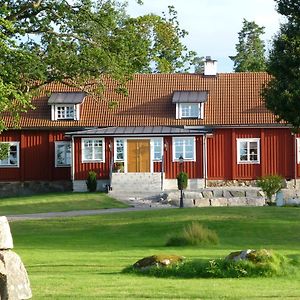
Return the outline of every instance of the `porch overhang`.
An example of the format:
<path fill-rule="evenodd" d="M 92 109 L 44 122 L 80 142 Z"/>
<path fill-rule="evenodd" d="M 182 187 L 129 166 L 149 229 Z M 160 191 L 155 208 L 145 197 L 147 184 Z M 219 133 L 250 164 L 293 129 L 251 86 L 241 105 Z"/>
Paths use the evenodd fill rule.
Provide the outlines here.
<path fill-rule="evenodd" d="M 203 135 L 207 134 L 212 133 L 212 129 L 200 126 L 195 129 L 189 129 L 182 127 L 153 126 L 134 126 L 130 127 L 116 127 L 94 128 L 88 129 L 72 132 L 67 132 L 66 135 L 69 136 L 79 137 L 90 136 L 99 136 L 122 137 L 120 136 L 127 137 L 138 137 L 171 136 L 188 136 Z"/>

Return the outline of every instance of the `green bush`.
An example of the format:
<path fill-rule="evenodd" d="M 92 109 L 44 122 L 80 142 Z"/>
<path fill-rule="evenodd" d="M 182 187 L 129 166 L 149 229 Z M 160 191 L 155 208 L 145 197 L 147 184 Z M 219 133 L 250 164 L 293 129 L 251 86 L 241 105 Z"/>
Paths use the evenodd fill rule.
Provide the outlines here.
<path fill-rule="evenodd" d="M 283 177 L 279 175 L 268 175 L 260 178 L 257 182 L 257 186 L 261 187 L 261 188 L 267 197 L 267 202 L 270 206 L 272 203 L 272 196 L 282 189 L 283 185 Z"/>
<path fill-rule="evenodd" d="M 205 227 L 201 224 L 197 222 L 194 222 L 190 224 L 186 226 L 185 226 L 181 233 L 178 234 L 169 238 L 166 244 L 166 246 L 187 246 L 189 245 L 194 246 L 202 244 L 218 244 L 219 240 L 218 236 L 216 232 Z"/>
<path fill-rule="evenodd" d="M 95 192 L 97 189 L 97 173 L 93 171 L 89 171 L 88 176 L 86 182 L 87 188 L 89 192 Z"/>
<path fill-rule="evenodd" d="M 252 277 L 264 277 L 281 276 L 291 274 L 293 274 L 299 266 L 299 262 L 293 261 L 277 253 L 271 252 L 271 256 L 266 257 L 259 262 L 255 262 L 248 260 L 242 260 L 236 261 L 224 259 L 196 260 L 185 261 L 180 264 L 174 265 L 167 268 L 154 267 L 141 271 L 136 269 L 131 266 L 124 269 L 122 272 L 142 274 L 150 276 L 161 277 L 194 278 L 229 278 Z"/>
<path fill-rule="evenodd" d="M 177 176 L 177 182 L 178 190 L 182 190 L 187 188 L 188 182 L 188 174 L 185 172 L 180 172 Z"/>

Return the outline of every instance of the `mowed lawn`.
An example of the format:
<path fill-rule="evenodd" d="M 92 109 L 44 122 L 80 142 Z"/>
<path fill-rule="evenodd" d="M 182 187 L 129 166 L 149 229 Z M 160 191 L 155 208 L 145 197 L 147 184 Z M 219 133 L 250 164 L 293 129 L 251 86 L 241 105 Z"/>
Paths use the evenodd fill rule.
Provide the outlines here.
<path fill-rule="evenodd" d="M 243 208 L 228 207 L 224 208 L 168 209 L 133 212 L 126 212 L 86 217 L 15 222 L 10 224 L 14 238 L 16 252 L 21 255 L 29 273 L 34 299 L 269 299 L 300 299 L 300 271 L 284 277 L 274 278 L 205 279 L 159 278 L 141 276 L 121 273 L 122 269 L 145 256 L 162 253 L 183 255 L 188 259 L 206 259 L 223 257 L 232 251 L 242 249 L 270 248 L 295 259 L 300 259 L 300 208 L 254 207 Z M 168 236 L 181 230 L 183 226 L 193 221 L 199 221 L 211 229 L 216 230 L 220 238 L 219 246 L 169 248 L 164 246 Z"/>
<path fill-rule="evenodd" d="M 0 215 L 5 215 L 28 214 L 35 213 L 56 212 L 60 212 L 76 210 L 91 210 L 95 209 L 118 208 L 124 208 L 129 206 L 116 200 L 103 193 L 79 193 L 69 192 L 67 193 L 54 193 L 28 196 L 24 196 L 4 198 L 0 198 Z"/>

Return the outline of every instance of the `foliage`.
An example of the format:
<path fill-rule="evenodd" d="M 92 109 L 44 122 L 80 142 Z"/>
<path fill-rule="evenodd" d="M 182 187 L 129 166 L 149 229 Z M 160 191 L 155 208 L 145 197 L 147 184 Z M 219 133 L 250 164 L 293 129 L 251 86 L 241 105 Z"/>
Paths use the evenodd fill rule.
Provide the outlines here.
<path fill-rule="evenodd" d="M 257 186 L 261 187 L 261 188 L 266 195 L 268 200 L 268 204 L 271 204 L 272 202 L 272 196 L 282 189 L 283 185 L 283 177 L 279 175 L 268 175 L 261 177 L 257 182 Z"/>
<path fill-rule="evenodd" d="M 113 168 L 113 172 L 119 172 L 123 173 L 124 171 L 124 163 L 122 162 L 115 162 Z"/>
<path fill-rule="evenodd" d="M 0 160 L 2 160 L 6 158 L 7 158 L 9 151 L 10 146 L 9 143 L 0 143 Z"/>
<path fill-rule="evenodd" d="M 267 72 L 273 76 L 264 90 L 263 95 L 267 108 L 273 112 L 277 117 L 278 121 L 284 120 L 293 125 L 295 129 L 300 130 L 300 100 L 300 88 L 299 84 L 300 80 L 300 5 L 298 0 L 276 0 L 277 4 L 277 11 L 281 14 L 286 17 L 287 22 L 281 25 L 279 33 L 274 37 L 267 65 Z"/>
<path fill-rule="evenodd" d="M 204 244 L 218 244 L 219 240 L 218 236 L 216 232 L 207 228 L 201 224 L 197 222 L 192 222 L 192 223 L 184 227 L 183 231 L 180 233 L 176 235 L 169 238 L 166 244 L 166 246 L 185 246 L 192 245 L 192 246 Z"/>
<path fill-rule="evenodd" d="M 238 39 L 239 41 L 236 45 L 236 50 L 237 54 L 234 56 L 229 56 L 234 63 L 234 72 L 253 72 L 264 71 L 266 67 L 265 48 L 264 43 L 260 36 L 264 34 L 264 27 L 261 27 L 254 22 L 250 22 L 243 18 L 243 26 L 241 30 L 238 34 Z"/>
<path fill-rule="evenodd" d="M 88 176 L 86 182 L 87 188 L 89 192 L 95 192 L 97 189 L 97 173 L 93 171 L 89 171 Z"/>
<path fill-rule="evenodd" d="M 177 176 L 177 182 L 178 190 L 185 189 L 187 188 L 188 182 L 188 174 L 185 172 L 180 172 Z"/>
<path fill-rule="evenodd" d="M 207 261 L 201 260 L 190 260 L 176 265 L 172 265 L 168 268 L 154 267 L 142 271 L 134 268 L 126 268 L 124 271 L 142 274 L 159 277 L 170 277 L 193 278 L 229 278 L 252 277 L 265 277 L 280 276 L 295 273 L 294 262 L 279 253 L 271 252 L 271 255 L 261 255 L 259 261 L 243 260 L 235 261 L 226 259 L 212 259 Z"/>
<path fill-rule="evenodd" d="M 38 88 L 52 82 L 58 81 L 91 94 L 101 93 L 103 86 L 100 75 L 108 75 L 119 83 L 117 90 L 124 92 L 124 85 L 133 73 L 144 72 L 178 72 L 188 69 L 196 53 L 188 50 L 180 41 L 188 34 L 185 30 L 180 29 L 175 8 L 170 6 L 169 11 L 162 16 L 151 14 L 133 18 L 126 14 L 126 5 L 114 0 L 105 0 L 101 1 L 85 0 L 70 1 L 66 0 L 40 0 L 28 1 L 22 0 L 14 1 L 0 1 L 0 111 L 13 115 L 17 120 L 19 113 L 31 108 L 30 100 L 37 92 Z"/>

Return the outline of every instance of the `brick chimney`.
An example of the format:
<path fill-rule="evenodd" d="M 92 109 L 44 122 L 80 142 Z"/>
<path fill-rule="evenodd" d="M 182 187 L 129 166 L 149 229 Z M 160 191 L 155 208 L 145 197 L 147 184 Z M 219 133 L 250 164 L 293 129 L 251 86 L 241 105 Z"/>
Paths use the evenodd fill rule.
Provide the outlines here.
<path fill-rule="evenodd" d="M 204 75 L 207 76 L 216 76 L 217 74 L 217 60 L 212 60 L 210 56 L 206 56 L 206 58 L 204 64 Z"/>

